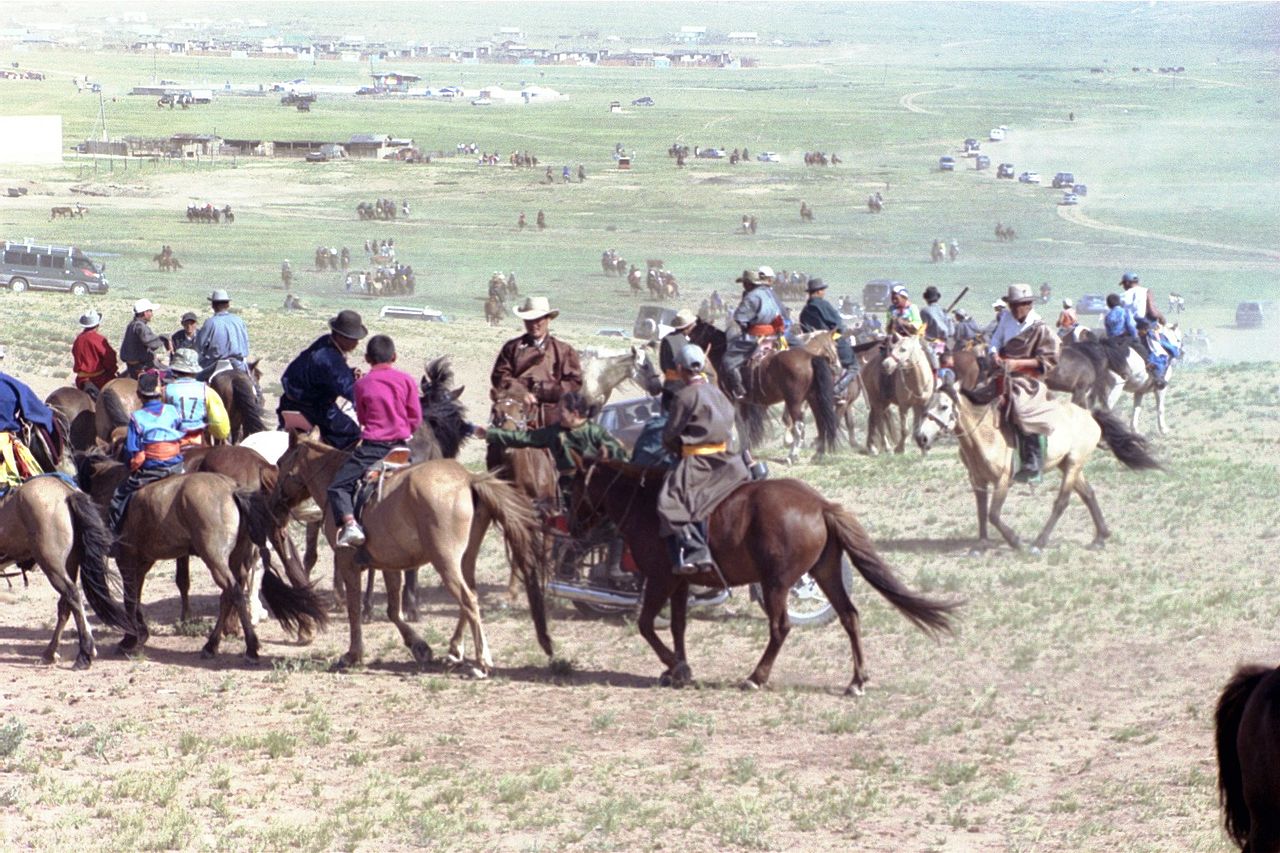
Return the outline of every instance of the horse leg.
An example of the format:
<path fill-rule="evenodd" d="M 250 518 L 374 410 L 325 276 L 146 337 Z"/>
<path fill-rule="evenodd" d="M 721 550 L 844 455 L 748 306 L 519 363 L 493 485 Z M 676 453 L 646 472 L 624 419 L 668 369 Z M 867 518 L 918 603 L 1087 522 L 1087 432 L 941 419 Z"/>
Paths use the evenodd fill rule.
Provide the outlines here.
<path fill-rule="evenodd" d="M 1001 534 L 1009 545 L 1016 550 L 1020 550 L 1022 546 L 1020 538 L 1014 530 L 1005 524 L 1000 517 L 1000 513 L 1009 491 L 1010 481 L 1007 477 L 1002 477 L 1002 481 L 996 484 L 994 493 L 991 498 L 988 518 Z"/>
<path fill-rule="evenodd" d="M 979 547 L 984 549 L 990 546 L 988 523 L 989 487 L 974 488 L 974 495 L 977 507 L 979 540 Z"/>
<path fill-rule="evenodd" d="M 225 563 L 206 561 L 215 582 L 221 588 L 219 617 L 201 653 L 202 657 L 206 659 L 214 657 L 218 651 L 222 634 L 222 626 L 231 620 L 233 614 L 238 614 L 246 645 L 245 658 L 252 663 L 258 661 L 259 643 L 252 624 L 241 578 L 237 577 Z"/>
<path fill-rule="evenodd" d="M 118 560 L 118 564 L 123 580 L 123 590 L 124 606 L 130 628 L 126 630 L 117 648 L 118 653 L 128 654 L 134 651 L 149 639 L 149 629 L 140 603 L 145 576 L 151 567 L 150 563 L 131 566 L 126 562 L 122 565 Z"/>
<path fill-rule="evenodd" d="M 1138 391 L 1133 394 L 1133 404 L 1130 422 L 1130 431 L 1140 434 L 1139 423 L 1142 398 L 1146 392 Z"/>
<path fill-rule="evenodd" d="M 416 662 L 424 666 L 432 661 L 433 654 L 429 646 L 401 616 L 402 578 L 399 570 L 383 570 L 383 576 L 387 591 L 387 615 L 389 620 L 400 632 L 402 639 L 411 652 Z"/>
<path fill-rule="evenodd" d="M 175 582 L 179 592 L 181 604 L 180 622 L 188 622 L 191 618 L 189 598 L 190 584 L 189 557 L 183 556 L 176 560 Z"/>
<path fill-rule="evenodd" d="M 376 572 L 370 570 L 367 574 L 367 581 L 365 586 L 365 590 L 362 602 L 361 618 L 364 623 L 369 625 L 373 620 L 373 599 L 376 576 Z"/>
<path fill-rule="evenodd" d="M 659 686 L 670 686 L 673 682 L 677 665 L 681 663 L 674 652 L 666 646 L 655 630 L 655 620 L 660 610 L 672 597 L 673 589 L 676 584 L 675 578 L 668 572 L 664 572 L 662 576 L 652 575 L 646 577 L 643 589 L 643 596 L 638 623 L 638 630 L 658 656 L 666 668 L 659 681 Z M 684 673 L 692 678 L 691 671 Z"/>
<path fill-rule="evenodd" d="M 740 686 L 744 689 L 757 689 L 766 685 L 775 659 L 790 630 L 789 618 L 787 614 L 787 604 L 791 586 L 782 584 L 776 576 L 764 590 L 765 606 L 770 632 L 769 641 L 763 654 L 754 671 Z"/>
<path fill-rule="evenodd" d="M 1088 509 L 1095 527 L 1095 537 L 1088 547 L 1092 549 L 1100 549 L 1104 547 L 1106 538 L 1109 538 L 1110 534 L 1092 486 L 1086 481 L 1082 469 L 1075 481 L 1075 490 Z"/>
<path fill-rule="evenodd" d="M 850 638 L 853 667 L 852 679 L 845 692 L 846 697 L 863 695 L 866 676 L 859 629 L 860 621 L 857 609 L 849 597 L 844 585 L 838 552 L 823 555 L 816 567 L 810 570 L 810 574 L 834 608 L 842 625 Z"/>
<path fill-rule="evenodd" d="M 303 561 L 304 567 L 309 578 L 318 558 L 318 541 L 321 528 L 320 523 L 312 522 L 305 525 L 305 547 Z"/>
<path fill-rule="evenodd" d="M 1165 420 L 1164 398 L 1166 389 L 1160 388 L 1155 388 L 1154 393 L 1156 404 L 1156 416 L 1159 435 L 1166 435 L 1168 431 Z"/>
<path fill-rule="evenodd" d="M 478 600 L 474 592 L 464 579 L 459 560 L 447 558 L 437 565 L 437 570 L 445 588 L 458 603 L 462 616 L 471 627 L 475 649 L 476 670 L 471 674 L 475 677 L 486 677 L 493 667 L 492 656 L 482 624 Z"/>
<path fill-rule="evenodd" d="M 50 641 L 41 655 L 42 662 L 49 665 L 55 664 L 61 659 L 58 651 L 65 626 L 72 613 L 72 608 L 67 594 L 59 583 L 55 582 L 53 577 L 47 573 L 51 583 L 60 593 L 57 605 L 57 618 Z M 80 655 L 76 658 L 79 665 L 80 656 L 84 655 L 83 641 L 84 635 L 84 628 L 79 625 L 81 620 L 77 619 L 77 628 L 80 633 L 81 646 Z"/>
<path fill-rule="evenodd" d="M 363 660 L 363 648 L 361 606 L 360 569 L 353 565 L 350 556 L 339 555 L 335 560 L 335 577 L 341 576 L 343 587 L 345 591 L 346 607 L 349 626 L 349 649 L 334 663 L 333 670 L 340 671 L 360 665 Z"/>
<path fill-rule="evenodd" d="M 685 642 L 687 623 L 689 584 L 686 579 L 678 582 L 671 598 L 671 627 L 676 663 L 670 671 L 670 685 L 678 689 L 692 683 L 692 671 L 687 661 Z"/>
<path fill-rule="evenodd" d="M 491 521 L 491 517 L 484 505 L 480 504 L 475 508 L 470 535 L 462 557 L 461 568 L 463 580 L 471 590 L 476 591 L 476 565 L 478 554 Z M 447 661 L 452 664 L 461 663 L 465 656 L 464 636 L 466 625 L 466 621 L 460 612 L 453 636 L 450 641 Z"/>
<path fill-rule="evenodd" d="M 1041 532 L 1034 541 L 1031 549 L 1032 553 L 1037 553 L 1046 547 L 1053 529 L 1068 505 L 1071 493 L 1075 490 L 1074 482 L 1081 466 L 1078 463 L 1064 472 L 1059 491 L 1055 499 L 1050 516 Z"/>
<path fill-rule="evenodd" d="M 419 570 L 417 568 L 403 572 L 403 591 L 402 610 L 406 621 L 417 623 L 420 619 L 417 591 L 418 591 Z"/>
<path fill-rule="evenodd" d="M 907 408 L 901 404 L 897 405 L 898 412 L 898 416 L 897 420 L 898 428 L 894 453 L 902 455 L 905 451 L 905 442 L 907 434 L 906 430 L 907 416 Z"/>

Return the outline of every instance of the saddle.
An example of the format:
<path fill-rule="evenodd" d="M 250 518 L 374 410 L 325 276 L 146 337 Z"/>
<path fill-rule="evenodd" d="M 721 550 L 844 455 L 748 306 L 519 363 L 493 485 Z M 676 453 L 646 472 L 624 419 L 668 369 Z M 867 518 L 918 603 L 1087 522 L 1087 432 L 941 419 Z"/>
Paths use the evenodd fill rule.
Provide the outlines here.
<path fill-rule="evenodd" d="M 373 465 L 365 474 L 358 485 L 353 506 L 355 516 L 359 521 L 364 510 L 379 501 L 382 496 L 384 483 L 388 477 L 410 465 L 410 448 L 401 446 L 394 448 L 381 460 Z"/>

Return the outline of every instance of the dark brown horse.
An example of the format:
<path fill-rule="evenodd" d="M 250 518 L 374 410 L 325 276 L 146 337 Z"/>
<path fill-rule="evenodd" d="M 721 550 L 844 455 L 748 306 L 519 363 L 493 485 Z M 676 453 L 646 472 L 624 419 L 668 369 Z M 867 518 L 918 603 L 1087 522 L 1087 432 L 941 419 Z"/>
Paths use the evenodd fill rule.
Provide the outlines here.
<path fill-rule="evenodd" d="M 42 660 L 49 664 L 56 663 L 62 633 L 69 618 L 74 617 L 78 634 L 78 649 L 74 670 L 88 669 L 97 651 L 76 584 L 78 575 L 86 597 L 94 612 L 106 625 L 124 629 L 128 624 L 128 617 L 110 592 L 108 556 L 113 538 L 91 500 L 55 476 L 35 477 L 0 498 L 0 565 L 15 563 L 24 570 L 38 564 L 58 594 L 57 619 L 50 642 L 42 654 Z"/>
<path fill-rule="evenodd" d="M 791 478 L 745 483 L 717 507 L 708 522 L 708 540 L 725 582 L 732 587 L 758 582 L 763 586 L 770 629 L 769 642 L 757 666 L 742 686 L 755 689 L 767 684 L 773 662 L 790 629 L 786 603 L 793 584 L 806 572 L 815 580 L 837 612 L 852 645 L 853 675 L 845 694 L 860 694 L 866 681 L 857 612 L 842 582 L 841 557 L 847 554 L 864 579 L 917 626 L 931 635 L 951 629 L 948 614 L 958 605 L 933 600 L 908 589 L 879 556 L 864 529 L 850 512 L 830 501 L 803 482 Z M 708 571 L 695 576 L 674 576 L 667 544 L 660 538 L 656 504 L 665 469 L 648 469 L 608 460 L 583 460 L 575 477 L 572 515 L 576 523 L 587 527 L 605 516 L 619 528 L 645 581 L 639 628 L 666 668 L 660 683 L 681 686 L 693 679 L 683 647 L 689 583 L 720 587 L 720 576 Z M 667 648 L 654 629 L 655 616 L 670 601 L 674 650 Z"/>
<path fill-rule="evenodd" d="M 248 363 L 249 373 L 237 370 L 226 370 L 211 377 L 208 383 L 221 397 L 229 415 L 231 428 L 230 439 L 231 443 L 239 443 L 248 435 L 275 429 L 274 423 L 269 423 L 264 410 L 258 385 L 262 375 L 258 369 L 259 359 Z"/>
<path fill-rule="evenodd" d="M 127 427 L 132 413 L 138 409 L 141 404 L 136 392 L 137 384 L 134 379 L 122 377 L 110 381 L 101 389 L 95 409 L 95 425 L 96 437 L 105 443 L 111 443 L 113 432 L 119 428 Z"/>
<path fill-rule="evenodd" d="M 1216 709 L 1216 742 L 1219 767 L 1219 789 L 1226 831 L 1234 843 L 1247 853 L 1269 853 L 1280 850 L 1280 669 L 1255 665 L 1240 667 L 1223 690 Z"/>
<path fill-rule="evenodd" d="M 45 403 L 65 422 L 66 434 L 72 450 L 83 451 L 94 446 L 96 436 L 95 413 L 95 401 L 89 394 L 72 386 L 65 386 L 56 389 L 45 399 Z"/>

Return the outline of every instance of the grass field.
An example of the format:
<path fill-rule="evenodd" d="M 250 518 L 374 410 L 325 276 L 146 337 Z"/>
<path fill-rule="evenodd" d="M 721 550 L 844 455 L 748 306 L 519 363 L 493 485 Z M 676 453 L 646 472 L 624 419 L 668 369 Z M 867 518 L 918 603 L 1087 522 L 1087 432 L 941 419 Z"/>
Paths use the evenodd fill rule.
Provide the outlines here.
<path fill-rule="evenodd" d="M 368 627 L 369 668 L 347 677 L 322 672 L 347 643 L 342 623 L 301 649 L 272 624 L 263 631 L 270 664 L 252 669 L 229 652 L 213 663 L 198 660 L 200 625 L 175 625 L 177 601 L 163 566 L 145 595 L 157 633 L 142 659 L 119 659 L 106 649 L 89 674 L 36 665 L 55 611 L 47 582 L 1 592 L 0 847 L 101 849 L 906 850 L 1220 850 L 1210 704 L 1237 661 L 1280 661 L 1273 573 L 1280 425 L 1274 329 L 1234 330 L 1236 302 L 1277 296 L 1280 218 L 1272 150 L 1279 117 L 1270 6 L 887 5 L 707 6 L 707 24 L 734 29 L 833 39 L 830 47 L 760 48 L 761 68 L 717 72 L 425 65 L 429 84 L 551 85 L 571 99 L 531 109 L 326 98 L 301 115 L 268 98 L 223 98 L 183 113 L 122 93 L 151 79 L 361 82 L 367 67 L 70 53 L 0 54 L 53 73 L 45 83 L 0 81 L 0 111 L 62 114 L 68 147 L 93 132 L 99 104 L 69 85 L 74 73 L 103 81 L 111 135 L 215 132 L 229 137 L 338 138 L 369 131 L 412 137 L 427 151 L 474 140 L 484 150 L 529 150 L 554 167 L 585 165 L 586 183 L 540 185 L 541 173 L 446 156 L 426 165 L 241 160 L 175 164 L 73 159 L 48 170 L 0 166 L 0 187 L 28 180 L 33 194 L 0 200 L 0 238 L 77 244 L 105 258 L 113 290 L 104 298 L 0 292 L 2 365 L 44 393 L 68 381 L 76 316 L 90 303 L 107 314 L 104 331 L 117 341 L 136 297 L 151 297 L 165 332 L 214 287 L 230 288 L 274 394 L 280 371 L 340 307 L 355 305 L 374 331 L 395 335 L 406 370 L 435 354 L 452 353 L 474 418 L 487 411 L 487 374 L 499 344 L 519 327 L 486 328 L 480 303 L 493 270 L 516 270 L 523 292 L 547 294 L 563 312 L 554 330 L 578 345 L 608 343 L 595 330 L 630 326 L 639 302 L 599 270 L 600 252 L 666 260 L 692 304 L 758 263 L 821 275 L 839 296 L 878 276 L 938 287 L 980 316 L 1011 281 L 1050 282 L 1057 297 L 1106 292 L 1131 268 L 1158 294 L 1186 296 L 1185 326 L 1208 329 L 1219 364 L 1177 374 L 1169 395 L 1171 434 L 1154 440 L 1166 474 L 1131 475 L 1101 450 L 1088 469 L 1115 534 L 1104 553 L 1087 552 L 1088 514 L 1073 502 L 1046 554 L 968 556 L 976 528 L 967 480 L 950 443 L 925 458 L 844 455 L 789 470 L 852 509 L 912 585 L 966 601 L 957 637 L 931 644 L 858 584 L 872 687 L 860 701 L 837 696 L 848 679 L 848 642 L 837 628 L 792 632 L 766 693 L 734 690 L 763 647 L 767 626 L 745 596 L 691 626 L 691 656 L 701 689 L 675 693 L 651 688 L 659 668 L 630 621 L 592 621 L 558 610 L 554 667 L 537 652 L 524 609 L 504 607 L 505 563 L 495 542 L 484 552 L 481 587 L 498 670 L 485 684 L 415 669 L 387 622 Z M 239 13 L 302 27 L 311 9 L 336 30 L 414 32 L 421 38 L 482 37 L 523 7 L 461 4 L 446 20 L 364 19 L 353 7 L 243 4 Z M 310 270 L 316 245 L 350 246 L 358 266 L 364 239 L 390 237 L 419 274 L 418 296 L 367 302 L 343 294 L 337 274 Z M 938 173 L 937 157 L 1003 123 L 1010 135 L 983 151 L 1045 176 L 1072 170 L 1090 189 L 1078 209 L 1058 208 L 1058 193 L 971 171 Z M 525 27 L 533 40 L 596 25 L 629 38 L 690 23 L 660 4 L 609 17 L 612 6 L 539 7 Z M 779 152 L 781 164 L 674 163 L 664 152 L 673 141 Z M 409 199 L 413 215 L 393 223 L 358 223 L 355 203 L 381 196 Z M 378 306 L 426 302 L 454 319 L 445 325 L 375 320 Z M 1008 519 L 1024 537 L 1045 519 L 1051 498 L 1019 490 Z M 439 648 L 456 612 L 433 583 L 425 634 Z M 233 226 L 187 225 L 185 205 L 207 201 L 236 208 Z M 280 314 L 279 264 L 287 257 L 307 312 Z M 49 207 L 77 199 L 91 208 L 85 220 L 49 222 Z M 958 263 L 928 263 L 934 237 L 959 239 Z M 169 243 L 187 268 L 161 275 L 149 258 Z M 844 166 L 806 169 L 805 150 L 839 151 Z M 548 230 L 516 232 L 516 214 L 546 210 Z M 645 94 L 658 106 L 610 115 L 606 104 Z M 213 586 L 197 569 L 197 612 L 212 614 Z M 632 172 L 613 169 L 614 143 L 638 152 Z M 760 217 L 754 238 L 733 234 L 743 212 Z M 996 243 L 996 220 L 1018 228 L 1018 242 Z M 1128 68 L 1185 64 L 1178 78 Z M 863 203 L 878 188 L 887 206 L 873 217 Z M 108 195 L 76 196 L 70 188 L 94 183 Z M 814 207 L 816 222 L 800 223 L 800 200 Z"/>

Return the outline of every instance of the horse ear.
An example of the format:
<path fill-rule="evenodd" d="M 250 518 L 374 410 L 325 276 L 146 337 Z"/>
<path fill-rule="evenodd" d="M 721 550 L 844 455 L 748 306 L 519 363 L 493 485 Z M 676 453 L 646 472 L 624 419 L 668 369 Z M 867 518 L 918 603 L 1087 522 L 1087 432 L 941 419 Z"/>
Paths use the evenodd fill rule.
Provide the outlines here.
<path fill-rule="evenodd" d="M 449 398 L 456 401 L 462 395 L 465 390 L 465 385 L 453 390 L 449 394 Z"/>
<path fill-rule="evenodd" d="M 498 398 L 498 388 L 490 388 L 489 395 L 491 402 L 496 402 Z"/>

